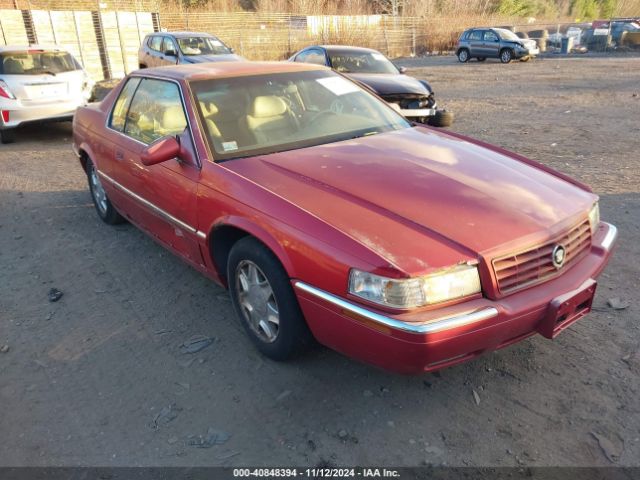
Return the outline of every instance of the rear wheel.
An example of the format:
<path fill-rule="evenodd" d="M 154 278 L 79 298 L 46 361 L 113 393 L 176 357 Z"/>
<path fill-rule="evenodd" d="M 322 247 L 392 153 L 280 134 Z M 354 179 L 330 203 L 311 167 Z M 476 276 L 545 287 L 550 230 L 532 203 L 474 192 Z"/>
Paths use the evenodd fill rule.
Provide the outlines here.
<path fill-rule="evenodd" d="M 102 184 L 99 176 L 92 162 L 88 159 L 87 166 L 87 174 L 90 191 L 94 205 L 99 217 L 106 223 L 112 225 L 118 224 L 124 222 L 125 220 L 117 211 L 108 198 Z"/>
<path fill-rule="evenodd" d="M 280 361 L 288 359 L 306 350 L 312 341 L 312 336 L 307 326 L 293 290 L 289 277 L 275 255 L 254 237 L 245 237 L 237 242 L 231 250 L 227 267 L 227 275 L 230 294 L 235 311 L 252 341 L 259 351 L 271 359 Z"/>
<path fill-rule="evenodd" d="M 506 64 L 511 62 L 513 58 L 513 53 L 511 49 L 507 48 L 504 48 L 500 53 L 500 58 L 501 62 Z"/>
<path fill-rule="evenodd" d="M 0 141 L 2 144 L 6 144 L 13 143 L 15 140 L 15 130 L 13 129 L 9 129 L 7 130 L 0 130 Z"/>
<path fill-rule="evenodd" d="M 468 61 L 469 59 L 469 51 L 466 49 L 460 49 L 457 54 L 458 60 L 462 63 L 464 63 Z"/>

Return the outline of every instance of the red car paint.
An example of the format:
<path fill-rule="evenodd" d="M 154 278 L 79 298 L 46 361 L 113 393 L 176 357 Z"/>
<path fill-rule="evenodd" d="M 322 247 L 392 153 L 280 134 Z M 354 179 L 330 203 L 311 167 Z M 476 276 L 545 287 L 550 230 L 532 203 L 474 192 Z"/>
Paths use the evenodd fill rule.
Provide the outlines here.
<path fill-rule="evenodd" d="M 602 222 L 598 225 L 587 253 L 552 279 L 508 295 L 499 294 L 490 260 L 554 238 L 584 219 L 597 198 L 588 188 L 548 168 L 501 149 L 455 134 L 419 127 L 308 148 L 217 163 L 208 148 L 190 92 L 189 80 L 319 69 L 309 64 L 235 62 L 160 68 L 134 72 L 131 76 L 167 78 L 180 84 L 191 129 L 184 132 L 180 159 L 146 167 L 140 158 L 146 146 L 106 127 L 107 119 L 124 82 L 114 89 L 101 104 L 79 109 L 74 118 L 74 147 L 84 166 L 88 157 L 103 175 L 103 185 L 112 203 L 124 216 L 204 274 L 224 285 L 226 280 L 215 254 L 227 226 L 254 236 L 273 251 L 289 274 L 307 323 L 318 341 L 347 355 L 395 371 L 409 373 L 434 370 L 507 345 L 538 332 L 550 338 L 588 312 L 597 276 L 607 263 L 615 242 L 615 227 Z M 456 301 L 402 312 L 371 304 L 347 293 L 349 270 L 354 268 L 398 279 L 425 274 L 463 262 L 478 263 L 484 293 Z M 487 311 L 496 312 L 490 318 L 420 333 L 404 328 L 431 324 Z M 323 297 L 304 289 L 306 285 L 325 293 Z M 371 319 L 381 317 L 389 321 L 384 324 Z"/>

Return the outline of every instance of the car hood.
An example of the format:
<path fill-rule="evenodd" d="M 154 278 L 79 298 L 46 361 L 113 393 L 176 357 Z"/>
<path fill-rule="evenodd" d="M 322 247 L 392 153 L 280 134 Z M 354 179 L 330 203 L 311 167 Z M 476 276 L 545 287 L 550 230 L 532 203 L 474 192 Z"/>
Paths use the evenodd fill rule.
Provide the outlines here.
<path fill-rule="evenodd" d="M 365 84 L 375 91 L 380 95 L 399 94 L 419 94 L 428 95 L 431 93 L 427 87 L 415 78 L 406 75 L 398 74 L 366 74 L 350 73 L 346 76 Z"/>
<path fill-rule="evenodd" d="M 560 223 L 587 211 L 598 197 L 560 178 L 507 156 L 455 137 L 421 127 L 403 130 L 287 152 L 228 161 L 223 165 L 293 203 L 373 250 L 390 263 L 408 273 L 415 273 L 473 258 L 528 236 L 535 236 Z M 429 239 L 451 246 L 453 250 L 434 259 Z"/>
<path fill-rule="evenodd" d="M 200 63 L 213 62 L 236 61 L 240 61 L 245 60 L 241 56 L 234 54 L 219 54 L 217 55 L 192 55 L 183 57 L 185 63 Z"/>

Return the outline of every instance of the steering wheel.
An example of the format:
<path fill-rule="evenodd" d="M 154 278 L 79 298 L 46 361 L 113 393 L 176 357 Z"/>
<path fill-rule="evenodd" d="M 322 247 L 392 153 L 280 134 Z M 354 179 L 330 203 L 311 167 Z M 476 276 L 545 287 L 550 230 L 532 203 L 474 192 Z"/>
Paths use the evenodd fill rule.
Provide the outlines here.
<path fill-rule="evenodd" d="M 339 99 L 335 99 L 331 102 L 330 107 L 330 111 L 333 113 L 338 115 L 343 113 L 345 107 L 342 101 L 338 100 Z"/>
<path fill-rule="evenodd" d="M 313 117 L 309 118 L 307 122 L 309 124 L 311 124 L 315 122 L 319 119 L 325 116 L 331 115 L 335 115 L 336 114 L 334 111 L 330 110 L 324 110 L 318 112 L 313 115 Z"/>

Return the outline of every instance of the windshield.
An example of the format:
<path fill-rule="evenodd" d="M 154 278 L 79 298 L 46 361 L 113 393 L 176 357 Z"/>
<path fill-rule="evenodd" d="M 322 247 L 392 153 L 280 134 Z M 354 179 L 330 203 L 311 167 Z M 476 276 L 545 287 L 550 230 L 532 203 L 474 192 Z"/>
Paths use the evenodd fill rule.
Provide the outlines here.
<path fill-rule="evenodd" d="M 318 70 L 217 79 L 191 82 L 191 86 L 209 142 L 214 150 L 216 160 L 220 160 L 272 153 L 339 141 L 410 127 L 409 123 L 385 104 L 352 82 L 330 71 Z"/>
<path fill-rule="evenodd" d="M 209 37 L 196 36 L 192 37 L 184 37 L 176 39 L 181 51 L 185 56 L 206 55 L 215 55 L 228 54 L 232 53 L 221 41 L 214 37 Z"/>
<path fill-rule="evenodd" d="M 346 73 L 384 73 L 399 74 L 398 69 L 383 55 L 377 52 L 341 51 L 330 51 L 329 54 L 332 66 L 336 71 Z"/>
<path fill-rule="evenodd" d="M 495 29 L 495 30 L 499 35 L 502 40 L 516 41 L 520 41 L 521 39 L 514 33 L 509 30 L 503 29 Z"/>
<path fill-rule="evenodd" d="M 27 51 L 18 51 L 4 52 L 0 53 L 0 74 L 11 75 L 31 75 L 50 74 L 54 75 L 60 73 L 78 70 L 82 68 L 70 53 L 65 52 L 38 50 L 29 50 Z"/>

